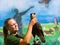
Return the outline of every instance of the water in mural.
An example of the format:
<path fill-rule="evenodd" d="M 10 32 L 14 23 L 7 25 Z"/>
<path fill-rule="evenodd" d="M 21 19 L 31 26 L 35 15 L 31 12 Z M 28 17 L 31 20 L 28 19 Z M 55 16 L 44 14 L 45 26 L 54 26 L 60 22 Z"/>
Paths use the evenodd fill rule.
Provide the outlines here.
<path fill-rule="evenodd" d="M 44 37 L 46 41 L 47 42 L 43 43 L 40 41 L 40 45 L 60 45 L 60 0 L 0 0 L 0 45 L 4 45 L 4 40 L 2 39 L 4 39 L 3 35 L 2 31 L 3 33 L 3 28 L 2 30 L 4 23 L 4 21 L 8 18 L 14 18 L 17 22 L 19 27 L 19 31 L 17 31 L 21 34 L 26 34 L 27 29 L 30 19 L 30 14 L 32 13 L 36 13 L 36 17 L 38 22 L 42 25 L 42 28 L 44 33 Z M 30 43 L 30 45 L 32 45 L 34 43 L 34 39 L 33 37 Z M 36 36 L 36 40 L 40 38 Z"/>

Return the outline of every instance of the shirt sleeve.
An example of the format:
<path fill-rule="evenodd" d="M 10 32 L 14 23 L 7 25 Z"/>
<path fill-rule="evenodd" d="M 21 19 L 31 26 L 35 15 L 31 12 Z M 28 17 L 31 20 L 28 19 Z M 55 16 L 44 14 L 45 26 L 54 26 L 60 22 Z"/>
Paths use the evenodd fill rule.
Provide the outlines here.
<path fill-rule="evenodd" d="M 7 39 L 7 45 L 19 45 L 20 39 L 22 39 L 17 37 L 10 35 L 12 36 L 8 36 Z"/>

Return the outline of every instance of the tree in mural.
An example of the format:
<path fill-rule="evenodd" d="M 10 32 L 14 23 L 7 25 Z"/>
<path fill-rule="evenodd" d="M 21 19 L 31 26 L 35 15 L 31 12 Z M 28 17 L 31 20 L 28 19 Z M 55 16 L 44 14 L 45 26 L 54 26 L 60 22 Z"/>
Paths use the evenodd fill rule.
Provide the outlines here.
<path fill-rule="evenodd" d="M 22 33 L 22 16 L 28 12 L 32 7 L 33 9 L 33 6 L 30 7 L 26 10 L 22 12 L 19 12 L 17 8 L 14 9 L 15 14 L 13 18 L 17 21 L 19 29 L 18 33 L 19 32 L 21 35 Z"/>
<path fill-rule="evenodd" d="M 58 23 L 57 17 L 54 17 L 54 23 L 57 27 Z"/>
<path fill-rule="evenodd" d="M 49 2 L 52 0 L 42 0 L 38 2 L 41 3 L 45 3 L 45 5 L 48 9 Z"/>
<path fill-rule="evenodd" d="M 54 17 L 54 19 L 55 29 L 58 30 L 58 22 L 57 17 Z"/>

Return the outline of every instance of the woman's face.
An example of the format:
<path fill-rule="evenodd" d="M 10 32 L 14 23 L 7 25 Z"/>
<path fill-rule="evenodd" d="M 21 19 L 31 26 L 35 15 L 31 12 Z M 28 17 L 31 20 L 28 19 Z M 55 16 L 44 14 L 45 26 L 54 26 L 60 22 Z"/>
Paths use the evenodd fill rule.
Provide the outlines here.
<path fill-rule="evenodd" d="M 11 32 L 15 32 L 18 31 L 18 26 L 17 22 L 13 19 L 10 19 L 8 22 L 9 25 L 8 28 Z"/>

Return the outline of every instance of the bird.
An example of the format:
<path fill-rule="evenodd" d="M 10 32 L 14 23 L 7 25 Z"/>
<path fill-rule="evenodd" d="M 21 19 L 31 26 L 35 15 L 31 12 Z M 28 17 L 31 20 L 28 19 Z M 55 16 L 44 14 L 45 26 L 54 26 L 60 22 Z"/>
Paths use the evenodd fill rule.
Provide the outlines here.
<path fill-rule="evenodd" d="M 48 8 L 49 2 L 52 0 L 43 0 L 39 1 L 40 4 L 43 3 L 46 5 L 44 6 Z"/>
<path fill-rule="evenodd" d="M 35 40 L 35 37 L 36 35 L 40 38 L 43 43 L 45 43 L 44 35 L 41 24 L 36 20 L 37 22 L 33 25 L 32 32 L 32 34 Z M 36 13 L 31 13 L 30 15 L 31 21 L 34 17 L 36 19 Z"/>
<path fill-rule="evenodd" d="M 43 43 L 45 43 L 44 34 L 41 26 L 39 22 L 38 22 L 34 24 L 32 30 L 33 37 L 35 38 L 36 34 L 38 36 Z"/>

